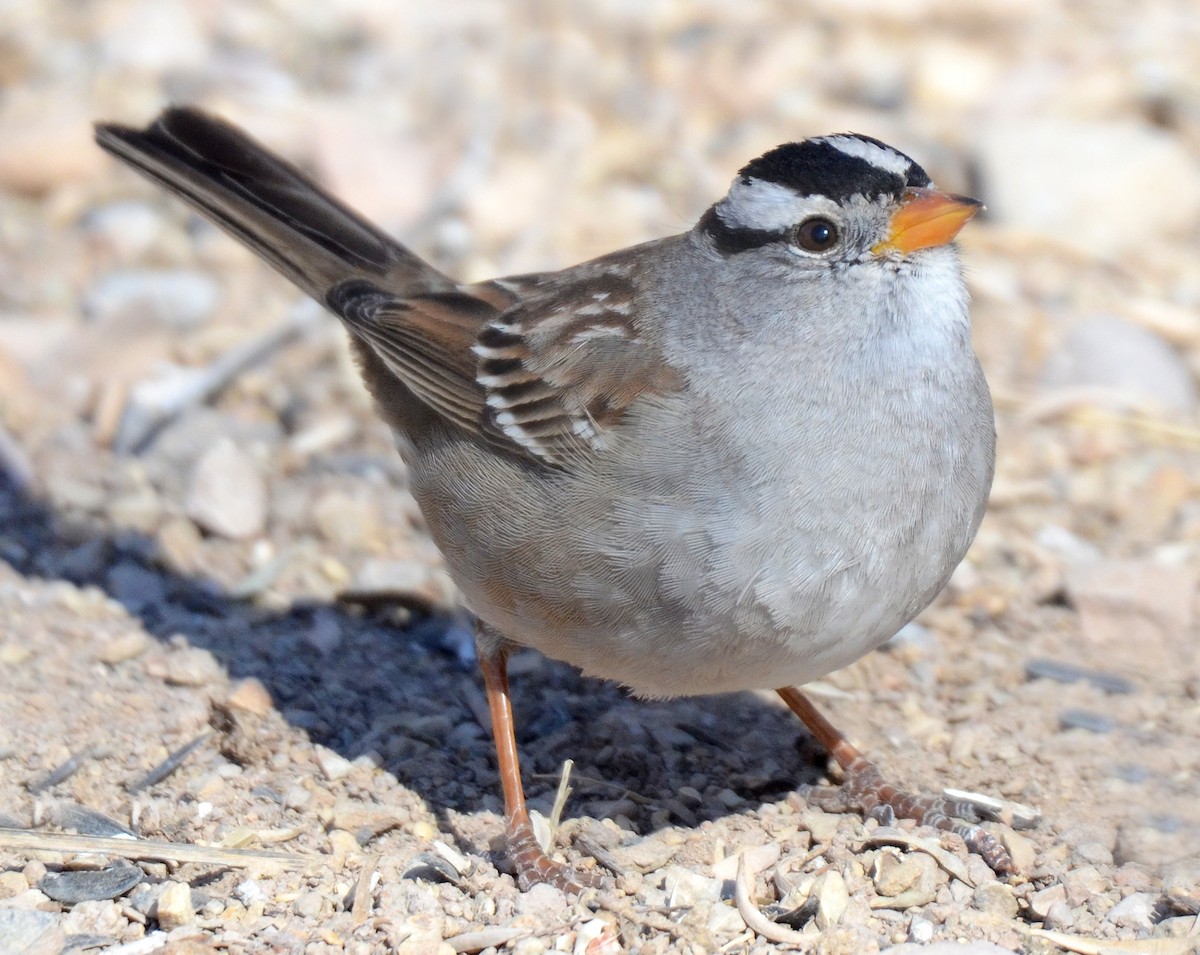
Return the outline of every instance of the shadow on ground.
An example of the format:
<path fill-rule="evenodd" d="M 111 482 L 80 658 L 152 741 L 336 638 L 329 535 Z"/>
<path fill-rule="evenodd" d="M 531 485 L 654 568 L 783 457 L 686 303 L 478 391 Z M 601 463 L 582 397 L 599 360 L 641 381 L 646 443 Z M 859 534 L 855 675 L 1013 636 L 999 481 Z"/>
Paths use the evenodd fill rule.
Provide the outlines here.
<path fill-rule="evenodd" d="M 222 593 L 212 582 L 178 573 L 165 564 L 154 541 L 143 534 L 65 518 L 0 474 L 0 557 L 22 575 L 98 587 L 123 604 L 149 634 L 164 642 L 180 639 L 211 652 L 234 680 L 250 677 L 260 680 L 285 718 L 315 741 L 352 760 L 368 751 L 439 814 L 501 808 L 491 741 L 477 723 L 484 696 L 472 663 L 456 656 L 445 638 L 452 622 L 439 616 L 417 616 L 399 627 L 394 607 L 372 609 L 320 603 L 274 612 Z M 567 815 L 625 815 L 644 833 L 668 824 L 693 825 L 780 797 L 800 782 L 815 782 L 824 758 L 789 712 L 746 694 L 651 703 L 630 699 L 618 686 L 583 678 L 571 668 L 528 652 L 514 658 L 513 687 L 519 742 L 528 793 L 535 804 L 552 794 L 564 759 L 576 761 L 575 796 Z M 310 636 L 315 629 L 333 636 L 325 653 Z M 128 585 L 139 574 L 141 587 Z"/>

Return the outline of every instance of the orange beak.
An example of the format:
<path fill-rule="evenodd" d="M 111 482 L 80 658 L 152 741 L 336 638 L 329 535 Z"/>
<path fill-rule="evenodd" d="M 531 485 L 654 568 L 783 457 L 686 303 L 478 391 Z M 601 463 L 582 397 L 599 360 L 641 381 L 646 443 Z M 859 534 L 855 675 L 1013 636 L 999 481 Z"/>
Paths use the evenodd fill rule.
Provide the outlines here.
<path fill-rule="evenodd" d="M 983 209 L 983 204 L 975 199 L 943 193 L 929 188 L 915 188 L 910 190 L 891 219 L 888 238 L 871 249 L 876 254 L 896 253 L 906 255 L 917 250 L 943 245 L 952 241 L 964 225 L 977 213 Z"/>

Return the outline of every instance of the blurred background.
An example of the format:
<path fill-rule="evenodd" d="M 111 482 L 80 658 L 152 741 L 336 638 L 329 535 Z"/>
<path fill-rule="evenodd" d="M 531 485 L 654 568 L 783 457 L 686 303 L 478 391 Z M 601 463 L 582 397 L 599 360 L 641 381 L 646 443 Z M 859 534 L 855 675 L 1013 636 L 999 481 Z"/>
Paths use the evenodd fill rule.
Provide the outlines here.
<path fill-rule="evenodd" d="M 94 119 L 144 124 L 166 103 L 197 103 L 242 124 L 445 269 L 466 279 L 563 266 L 626 244 L 687 229 L 746 161 L 779 142 L 846 129 L 871 134 L 909 152 L 946 188 L 982 197 L 989 214 L 962 236 L 975 304 L 976 338 L 999 404 L 1002 444 L 994 505 L 1018 505 L 1019 540 L 1042 542 L 1054 566 L 1095 550 L 1111 557 L 1150 558 L 1173 572 L 1199 565 L 1197 378 L 1200 355 L 1200 3 L 1174 0 L 1129 4 L 1008 0 L 816 3 L 534 2 L 397 3 L 369 0 L 314 3 L 104 0 L 82 4 L 9 0 L 0 10 L 0 406 L 11 452 L 57 504 L 163 532 L 185 497 L 196 455 L 229 426 L 242 445 L 303 432 L 305 455 L 380 436 L 345 358 L 321 395 L 278 365 L 243 370 L 300 335 L 318 354 L 286 352 L 284 360 L 310 365 L 344 349 L 334 324 L 288 318 L 297 296 L 236 245 L 104 157 L 89 141 Z M 314 508 L 286 500 L 266 493 L 217 576 L 246 571 L 273 507 L 283 523 Z M 205 437 L 168 441 L 190 417 Z M 260 446 L 256 469 L 285 466 Z M 106 464 L 81 476 L 78 455 Z"/>
<path fill-rule="evenodd" d="M 204 633 L 175 603 L 178 575 L 277 615 L 339 599 L 395 599 L 455 632 L 453 590 L 425 536 L 386 431 L 372 416 L 337 328 L 246 252 L 93 147 L 93 120 L 144 124 L 166 103 L 195 103 L 239 123 L 443 268 L 465 279 L 564 266 L 627 244 L 688 229 L 745 162 L 780 142 L 847 130 L 873 135 L 913 155 L 942 187 L 981 197 L 989 212 L 962 234 L 978 348 L 995 394 L 1001 445 L 992 504 L 977 543 L 944 596 L 909 633 L 900 671 L 869 659 L 830 679 L 858 698 L 901 697 L 900 717 L 842 710 L 853 729 L 885 723 L 924 756 L 978 769 L 979 782 L 1098 830 L 1099 864 L 1168 861 L 1200 841 L 1195 799 L 1200 743 L 1197 600 L 1200 536 L 1200 12 L 1198 0 L 1075 3 L 1068 0 L 849 0 L 845 2 L 392 0 L 6 0 L 0 4 L 0 460 L 14 485 L 75 529 L 53 538 L 0 528 L 0 555 L 22 579 L 38 576 L 98 585 L 159 635 Z M 354 715 L 229 646 L 215 653 L 231 674 L 259 673 L 292 725 L 351 757 L 374 747 L 392 768 L 405 758 L 363 700 Z M 43 766 L 80 748 L 94 727 L 76 722 L 48 734 L 36 707 L 7 715 Z M 51 680 L 53 654 L 26 599 L 8 610 L 27 625 L 0 635 L 0 661 L 27 661 Z M 290 621 L 304 652 L 337 656 L 343 624 L 319 613 Z M 63 604 L 58 634 L 84 609 Z M 432 795 L 468 810 L 475 795 Z"/>
<path fill-rule="evenodd" d="M 850 129 L 883 138 L 918 158 L 944 187 L 977 195 L 989 204 L 989 221 L 966 235 L 981 340 L 998 393 L 1032 397 L 1052 387 L 1076 398 L 1115 390 L 1117 409 L 1156 410 L 1186 420 L 1195 415 L 1200 264 L 1200 6 L 1186 0 L 1157 0 L 1139 5 L 1008 0 L 819 3 L 533 2 L 395 3 L 371 0 L 305 3 L 102 0 L 80 4 L 10 0 L 0 8 L 0 196 L 3 211 L 0 343 L 11 376 L 53 369 L 54 384 L 74 397 L 58 410 L 83 413 L 96 382 L 78 382 L 76 364 L 37 349 L 64 344 L 50 332 L 97 333 L 111 345 L 135 311 L 196 349 L 228 327 L 267 325 L 287 294 L 274 282 L 240 300 L 237 282 L 246 258 L 194 222 L 181 234 L 185 214 L 112 165 L 90 143 L 89 123 L 98 118 L 142 124 L 166 103 L 197 103 L 229 117 L 316 174 L 330 188 L 463 278 L 561 266 L 621 245 L 688 228 L 746 160 L 782 141 Z M 147 341 L 125 350 L 107 376 L 138 377 L 161 354 Z"/>

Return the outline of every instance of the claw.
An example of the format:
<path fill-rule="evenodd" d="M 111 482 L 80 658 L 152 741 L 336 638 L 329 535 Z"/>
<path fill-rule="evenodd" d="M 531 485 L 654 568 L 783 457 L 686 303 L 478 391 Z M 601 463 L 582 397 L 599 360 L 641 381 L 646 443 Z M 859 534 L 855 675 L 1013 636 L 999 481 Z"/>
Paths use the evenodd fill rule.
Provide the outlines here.
<path fill-rule="evenodd" d="M 859 751 L 821 715 L 806 697 L 793 687 L 776 691 L 827 749 L 844 771 L 845 779 L 841 787 L 803 787 L 799 792 L 808 802 L 825 811 L 836 812 L 856 811 L 890 826 L 898 818 L 914 820 L 918 824 L 956 833 L 963 838 L 969 849 L 979 855 L 998 874 L 1007 874 L 1016 871 L 1011 856 L 997 839 L 978 825 L 980 817 L 976 807 L 968 802 L 939 795 L 925 795 L 906 792 L 887 782 L 878 768 Z"/>

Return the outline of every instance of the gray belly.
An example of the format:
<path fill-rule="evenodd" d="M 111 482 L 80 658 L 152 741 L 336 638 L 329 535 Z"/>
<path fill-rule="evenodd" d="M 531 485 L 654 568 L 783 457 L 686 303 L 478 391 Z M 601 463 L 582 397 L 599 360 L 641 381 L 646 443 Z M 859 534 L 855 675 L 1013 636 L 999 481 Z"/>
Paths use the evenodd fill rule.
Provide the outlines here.
<path fill-rule="evenodd" d="M 471 610 L 509 639 L 653 697 L 775 687 L 803 683 L 847 664 L 884 641 L 935 597 L 975 536 L 990 483 L 993 447 L 989 404 L 987 411 L 971 410 L 970 428 L 957 421 L 922 426 L 883 447 L 870 440 L 827 448 L 814 446 L 761 456 L 780 464 L 767 474 L 748 466 L 730 469 L 727 459 L 672 453 L 672 441 L 695 448 L 700 440 L 680 419 L 607 457 L 605 471 L 587 475 L 534 476 L 514 465 L 507 481 L 479 480 L 479 450 L 466 443 L 426 457 L 413 482 L 432 531 Z"/>

